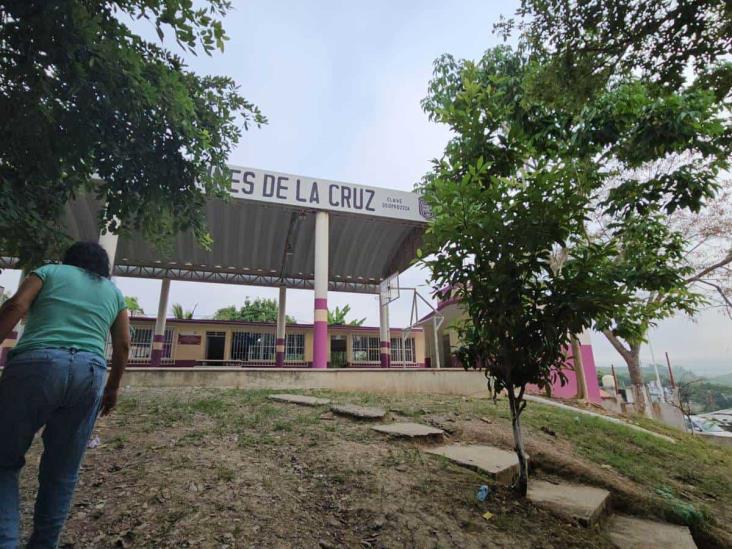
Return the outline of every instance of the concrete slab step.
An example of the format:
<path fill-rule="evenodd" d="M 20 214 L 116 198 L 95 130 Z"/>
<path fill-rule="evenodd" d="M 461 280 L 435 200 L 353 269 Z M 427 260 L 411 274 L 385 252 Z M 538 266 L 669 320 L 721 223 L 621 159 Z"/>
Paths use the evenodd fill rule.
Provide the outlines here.
<path fill-rule="evenodd" d="M 618 548 L 629 549 L 696 549 L 696 545 L 687 527 L 621 515 L 616 515 L 611 518 L 608 524 L 608 533 L 613 544 Z"/>
<path fill-rule="evenodd" d="M 605 489 L 584 485 L 565 483 L 555 484 L 545 481 L 529 479 L 527 498 L 538 506 L 546 509 L 556 515 L 584 526 L 592 526 L 606 509 L 610 493 Z"/>
<path fill-rule="evenodd" d="M 331 411 L 337 414 L 352 417 L 357 419 L 374 420 L 383 419 L 386 414 L 385 410 L 378 408 L 367 407 L 349 404 L 342 405 L 333 405 L 330 407 Z"/>
<path fill-rule="evenodd" d="M 290 403 L 309 406 L 317 406 L 330 404 L 331 400 L 304 395 L 290 394 L 274 394 L 268 396 L 269 399 L 274 401 Z"/>
<path fill-rule="evenodd" d="M 427 449 L 426 453 L 442 456 L 455 463 L 486 474 L 496 482 L 502 484 L 510 485 L 518 475 L 519 470 L 518 459 L 516 453 L 485 445 L 460 445 L 456 444 Z"/>
<path fill-rule="evenodd" d="M 405 422 L 406 423 L 395 423 L 371 427 L 373 430 L 393 436 L 409 438 L 434 438 L 441 437 L 445 434 L 443 430 L 433 427 L 421 424 Z"/>

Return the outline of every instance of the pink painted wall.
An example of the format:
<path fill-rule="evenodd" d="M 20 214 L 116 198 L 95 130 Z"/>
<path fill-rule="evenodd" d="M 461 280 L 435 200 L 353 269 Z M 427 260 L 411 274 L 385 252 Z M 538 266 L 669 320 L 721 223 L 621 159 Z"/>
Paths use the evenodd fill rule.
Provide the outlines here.
<path fill-rule="evenodd" d="M 588 393 L 588 400 L 597 403 L 601 403 L 600 390 L 597 375 L 592 346 L 587 344 L 581 344 L 581 353 Z M 558 379 L 552 386 L 552 397 L 570 399 L 577 397 L 577 380 L 574 371 L 568 368 L 563 371 L 567 379 L 565 385 L 561 386 Z M 544 394 L 535 386 L 528 386 L 529 392 L 537 394 Z M 571 359 L 571 350 L 570 352 L 570 361 Z"/>

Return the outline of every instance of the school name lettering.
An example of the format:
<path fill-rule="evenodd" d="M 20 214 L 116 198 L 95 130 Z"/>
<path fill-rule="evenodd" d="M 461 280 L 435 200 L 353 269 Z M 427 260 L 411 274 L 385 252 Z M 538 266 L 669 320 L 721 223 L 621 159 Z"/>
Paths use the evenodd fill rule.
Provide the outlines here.
<path fill-rule="evenodd" d="M 247 167 L 228 165 L 225 174 L 217 172 L 216 176 L 224 176 L 230 180 L 230 192 L 232 197 L 244 200 L 274 204 L 306 209 L 314 209 L 356 214 L 410 221 L 423 222 L 431 218 L 428 206 L 420 196 L 414 193 L 308 177 Z"/>
<path fill-rule="evenodd" d="M 337 183 L 321 183 L 317 181 L 264 173 L 259 180 L 256 172 L 231 169 L 231 193 L 235 195 L 241 195 L 281 200 L 288 203 L 300 203 L 304 205 L 318 206 L 327 204 L 332 207 L 353 210 L 362 210 L 368 212 L 375 212 L 375 190 Z"/>

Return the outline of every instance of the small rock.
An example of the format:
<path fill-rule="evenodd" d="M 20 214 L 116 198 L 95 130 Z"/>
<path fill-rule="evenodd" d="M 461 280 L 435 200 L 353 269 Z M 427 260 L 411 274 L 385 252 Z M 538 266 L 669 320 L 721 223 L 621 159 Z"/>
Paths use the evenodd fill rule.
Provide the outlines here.
<path fill-rule="evenodd" d="M 319 539 L 319 547 L 323 549 L 336 549 L 336 546 L 326 540 L 321 539 L 320 541 Z"/>
<path fill-rule="evenodd" d="M 553 437 L 556 437 L 556 432 L 553 430 L 545 426 L 543 426 L 539 429 L 543 432 Z"/>

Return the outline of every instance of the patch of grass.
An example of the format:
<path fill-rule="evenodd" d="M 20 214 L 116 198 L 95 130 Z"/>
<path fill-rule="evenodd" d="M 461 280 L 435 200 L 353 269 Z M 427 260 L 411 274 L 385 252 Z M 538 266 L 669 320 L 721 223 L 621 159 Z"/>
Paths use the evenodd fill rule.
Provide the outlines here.
<path fill-rule="evenodd" d="M 231 469 L 223 466 L 219 466 L 216 470 L 216 478 L 221 481 L 226 482 L 230 482 L 234 480 L 235 476 L 235 472 Z"/>
<path fill-rule="evenodd" d="M 118 450 L 124 448 L 128 441 L 128 437 L 124 434 L 120 434 L 110 439 L 108 443 L 111 447 Z"/>

